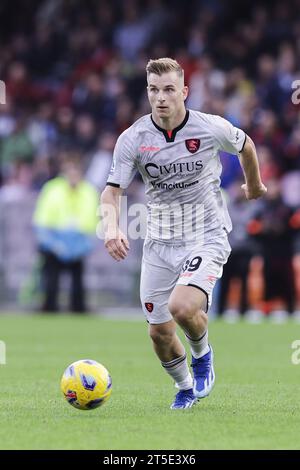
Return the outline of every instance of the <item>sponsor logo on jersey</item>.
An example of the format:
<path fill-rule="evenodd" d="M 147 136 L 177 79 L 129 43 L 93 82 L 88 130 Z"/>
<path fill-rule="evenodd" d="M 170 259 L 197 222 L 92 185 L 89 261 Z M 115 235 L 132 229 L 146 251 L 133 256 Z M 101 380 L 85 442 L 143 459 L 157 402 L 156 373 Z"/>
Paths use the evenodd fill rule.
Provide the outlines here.
<path fill-rule="evenodd" d="M 145 305 L 145 306 L 147 310 L 147 311 L 151 313 L 153 310 L 153 303 L 146 302 Z"/>
<path fill-rule="evenodd" d="M 194 153 L 199 149 L 200 145 L 200 139 L 188 139 L 184 141 L 187 149 L 190 153 Z"/>
<path fill-rule="evenodd" d="M 160 149 L 160 147 L 152 146 L 145 146 L 143 145 L 139 147 L 139 150 L 142 152 L 150 152 L 159 151 Z"/>
<path fill-rule="evenodd" d="M 179 174 L 184 174 L 188 175 L 193 172 L 200 172 L 203 167 L 202 159 L 197 161 L 189 161 L 173 163 L 168 164 L 164 165 L 158 165 L 152 162 L 145 165 L 145 169 L 147 173 L 151 178 L 155 179 L 162 175 Z"/>
<path fill-rule="evenodd" d="M 177 183 L 170 183 L 156 182 L 158 183 L 151 181 L 151 183 L 152 187 L 158 189 L 166 189 L 170 190 L 177 189 L 183 189 L 194 185 L 200 182 L 197 180 L 190 183 L 179 182 Z"/>

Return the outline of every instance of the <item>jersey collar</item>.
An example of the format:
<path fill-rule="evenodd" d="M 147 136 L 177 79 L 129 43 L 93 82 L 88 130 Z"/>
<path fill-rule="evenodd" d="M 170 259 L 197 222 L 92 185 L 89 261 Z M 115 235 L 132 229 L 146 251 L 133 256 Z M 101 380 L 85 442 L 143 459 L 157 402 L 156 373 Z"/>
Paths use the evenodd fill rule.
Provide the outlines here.
<path fill-rule="evenodd" d="M 166 142 L 174 142 L 177 132 L 185 126 L 189 118 L 189 110 L 186 110 L 186 114 L 184 119 L 181 124 L 172 130 L 167 130 L 162 128 L 158 125 L 157 125 L 153 119 L 152 115 L 151 114 L 151 119 L 153 124 L 159 131 L 163 133 L 166 140 Z"/>

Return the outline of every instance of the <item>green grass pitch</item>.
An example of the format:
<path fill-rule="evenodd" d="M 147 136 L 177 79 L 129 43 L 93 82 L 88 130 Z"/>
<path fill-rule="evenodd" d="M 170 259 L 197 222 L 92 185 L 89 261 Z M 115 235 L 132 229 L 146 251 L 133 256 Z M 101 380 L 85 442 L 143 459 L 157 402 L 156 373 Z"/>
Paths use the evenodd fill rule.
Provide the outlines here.
<path fill-rule="evenodd" d="M 169 406 L 176 391 L 170 379 L 164 372 L 153 352 L 144 321 L 111 320 L 95 317 L 0 315 L 0 339 L 6 343 L 6 365 L 0 365 L 0 449 L 156 449 L 300 449 L 300 407 L 300 365 L 293 365 L 291 361 L 293 340 L 300 339 L 300 328 L 295 323 L 250 325 L 242 322 L 231 325 L 216 320 L 210 324 L 210 338 L 215 350 L 216 385 L 211 395 L 189 410 L 170 410 Z M 60 391 L 60 378 L 65 368 L 74 360 L 90 358 L 103 363 L 112 374 L 113 390 L 111 398 L 104 406 L 92 411 L 81 411 L 73 408 L 65 401 Z"/>

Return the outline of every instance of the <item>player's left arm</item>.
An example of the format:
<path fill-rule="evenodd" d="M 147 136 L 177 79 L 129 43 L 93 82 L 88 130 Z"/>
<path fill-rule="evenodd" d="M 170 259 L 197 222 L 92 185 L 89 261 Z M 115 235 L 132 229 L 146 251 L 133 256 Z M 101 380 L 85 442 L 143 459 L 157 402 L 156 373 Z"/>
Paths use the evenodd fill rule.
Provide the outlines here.
<path fill-rule="evenodd" d="M 262 196 L 267 192 L 267 188 L 262 182 L 260 173 L 258 160 L 255 145 L 251 138 L 247 134 L 246 139 L 244 146 L 242 150 L 238 155 L 245 179 L 245 184 L 242 185 L 242 188 L 245 192 L 246 196 L 248 200 L 252 199 L 256 199 Z"/>

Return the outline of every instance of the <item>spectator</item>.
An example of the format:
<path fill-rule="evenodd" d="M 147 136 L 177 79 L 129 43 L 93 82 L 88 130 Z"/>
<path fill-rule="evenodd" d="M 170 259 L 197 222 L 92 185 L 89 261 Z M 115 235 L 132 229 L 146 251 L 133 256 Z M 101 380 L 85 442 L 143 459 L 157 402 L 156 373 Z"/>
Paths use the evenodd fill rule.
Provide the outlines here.
<path fill-rule="evenodd" d="M 95 186 L 98 190 L 102 191 L 106 184 L 107 179 L 112 163 L 113 151 L 116 141 L 117 137 L 114 133 L 108 132 L 104 132 L 99 139 L 99 144 L 97 150 L 93 156 L 87 171 L 86 175 L 86 179 Z"/>
<path fill-rule="evenodd" d="M 287 315 L 287 310 L 292 311 L 294 294 L 293 290 L 292 253 L 293 228 L 290 223 L 292 215 L 292 211 L 284 202 L 281 195 L 279 180 L 269 180 L 267 196 L 248 225 L 248 232 L 258 240 L 261 244 L 264 263 L 265 295 L 265 299 L 268 303 L 267 308 L 272 318 L 277 321 L 283 321 Z"/>
<path fill-rule="evenodd" d="M 90 184 L 83 180 L 79 157 L 72 155 L 67 155 L 61 166 L 61 175 L 49 181 L 43 188 L 39 196 L 34 216 L 34 225 L 39 250 L 43 259 L 42 278 L 42 285 L 44 290 L 45 298 L 42 308 L 43 311 L 56 312 L 58 308 L 59 278 L 62 271 L 69 271 L 72 279 L 70 298 L 70 311 L 81 313 L 86 311 L 85 295 L 83 283 L 84 265 L 85 256 L 93 249 L 93 238 L 95 233 L 97 221 L 96 214 L 98 203 L 97 192 Z"/>
<path fill-rule="evenodd" d="M 249 310 L 247 284 L 249 271 L 250 261 L 253 256 L 257 251 L 254 241 L 248 235 L 246 229 L 248 223 L 256 206 L 245 200 L 241 187 L 242 182 L 238 180 L 228 188 L 230 196 L 228 200 L 229 204 L 228 207 L 234 228 L 229 236 L 229 240 L 232 251 L 227 263 L 224 267 L 220 291 L 220 310 L 223 314 L 225 319 L 229 321 L 234 321 L 238 319 L 241 311 L 242 314 Z"/>

